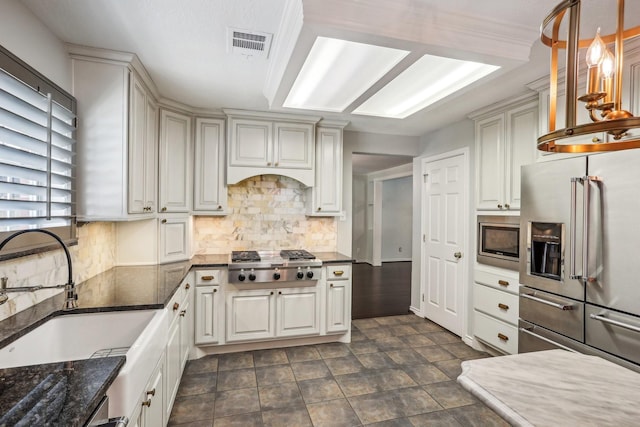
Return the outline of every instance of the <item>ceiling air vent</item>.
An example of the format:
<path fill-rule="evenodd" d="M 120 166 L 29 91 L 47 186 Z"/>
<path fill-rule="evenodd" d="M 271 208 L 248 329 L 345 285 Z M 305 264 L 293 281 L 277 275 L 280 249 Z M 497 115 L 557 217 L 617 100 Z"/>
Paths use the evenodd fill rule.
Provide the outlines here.
<path fill-rule="evenodd" d="M 230 28 L 229 28 L 228 35 L 230 43 L 229 44 L 230 52 L 238 55 L 267 58 L 268 56 L 272 38 L 272 34 L 255 32 L 251 32 Z"/>

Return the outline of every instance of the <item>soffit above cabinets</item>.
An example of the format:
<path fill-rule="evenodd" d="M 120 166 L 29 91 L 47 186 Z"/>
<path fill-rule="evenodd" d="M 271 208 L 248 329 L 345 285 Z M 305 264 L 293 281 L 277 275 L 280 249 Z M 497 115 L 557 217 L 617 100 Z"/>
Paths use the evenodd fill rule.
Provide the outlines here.
<path fill-rule="evenodd" d="M 437 0 L 204 0 L 189 0 L 188 5 L 172 0 L 133 0 L 115 3 L 109 0 L 19 0 L 29 9 L 63 42 L 134 53 L 139 57 L 158 88 L 161 96 L 201 110 L 219 110 L 228 108 L 295 113 L 299 110 L 284 107 L 284 101 L 314 42 L 319 36 L 407 51 L 407 55 L 359 96 L 343 112 L 321 113 L 329 119 L 350 121 L 349 130 L 406 135 L 420 135 L 466 117 L 469 112 L 525 90 L 525 84 L 547 73 L 547 54 L 534 64 L 528 63 L 532 47 L 537 43 L 539 24 L 559 0 L 485 0 L 459 0 L 448 2 Z M 352 111 L 425 54 L 475 61 L 500 66 L 500 70 L 471 86 L 403 119 L 384 118 L 354 115 Z M 273 35 L 266 55 L 239 54 L 228 48 L 230 29 L 249 34 Z M 498 77 L 502 79 L 500 85 L 493 84 Z M 524 63 L 528 68 L 522 72 Z"/>

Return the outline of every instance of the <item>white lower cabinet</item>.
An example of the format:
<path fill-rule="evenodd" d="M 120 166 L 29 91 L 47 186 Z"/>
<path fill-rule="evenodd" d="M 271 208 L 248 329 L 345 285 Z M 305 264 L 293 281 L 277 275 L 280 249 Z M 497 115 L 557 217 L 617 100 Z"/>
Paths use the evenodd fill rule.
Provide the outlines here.
<path fill-rule="evenodd" d="M 226 320 L 227 342 L 259 340 L 281 337 L 316 335 L 320 334 L 320 304 L 317 287 L 268 289 L 264 290 L 234 290 L 226 293 Z"/>
<path fill-rule="evenodd" d="M 277 290 L 277 301 L 276 308 L 277 312 L 276 331 L 276 335 L 280 337 L 320 334 L 320 310 L 319 297 L 317 287 L 283 289 Z"/>
<path fill-rule="evenodd" d="M 188 216 L 174 216 L 159 218 L 159 230 L 158 259 L 160 263 L 166 263 L 185 260 L 191 258 L 192 217 Z"/>
<path fill-rule="evenodd" d="M 168 340 L 166 345 L 165 362 L 165 421 L 168 421 L 171 413 L 184 367 L 188 358 L 194 340 L 193 335 L 193 326 L 194 320 L 192 312 L 193 286 L 193 273 L 189 273 L 187 277 L 182 283 L 167 307 L 169 320 Z"/>
<path fill-rule="evenodd" d="M 164 400 L 164 378 L 165 358 L 163 354 L 151 376 L 149 381 L 145 387 L 140 403 L 140 412 L 138 416 L 135 420 L 134 427 L 156 427 L 166 425 L 165 413 Z"/>
<path fill-rule="evenodd" d="M 504 353 L 513 354 L 518 353 L 518 330 L 517 326 L 519 313 L 518 284 L 517 272 L 494 268 L 490 269 L 475 269 L 475 282 L 473 287 L 474 309 L 474 335 L 480 341 Z"/>
<path fill-rule="evenodd" d="M 218 344 L 220 340 L 218 331 L 220 310 L 219 306 L 220 296 L 220 286 L 197 286 L 196 291 L 195 324 L 195 344 Z"/>
<path fill-rule="evenodd" d="M 351 288 L 350 265 L 334 265 L 326 267 L 327 295 L 327 333 L 341 333 L 349 330 L 351 317 Z"/>

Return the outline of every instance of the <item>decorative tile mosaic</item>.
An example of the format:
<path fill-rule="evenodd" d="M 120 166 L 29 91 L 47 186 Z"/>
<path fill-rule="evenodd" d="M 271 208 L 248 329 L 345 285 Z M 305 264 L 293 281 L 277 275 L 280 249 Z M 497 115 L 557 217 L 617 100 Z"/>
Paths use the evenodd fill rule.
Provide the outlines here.
<path fill-rule="evenodd" d="M 194 238 L 196 254 L 226 254 L 233 250 L 272 250 L 288 248 L 301 248 L 314 252 L 335 251 L 337 247 L 337 220 L 332 217 L 309 217 L 305 215 L 306 188 L 299 182 L 288 177 L 273 175 L 263 175 L 252 177 L 228 187 L 228 203 L 229 215 L 224 217 L 195 217 Z"/>

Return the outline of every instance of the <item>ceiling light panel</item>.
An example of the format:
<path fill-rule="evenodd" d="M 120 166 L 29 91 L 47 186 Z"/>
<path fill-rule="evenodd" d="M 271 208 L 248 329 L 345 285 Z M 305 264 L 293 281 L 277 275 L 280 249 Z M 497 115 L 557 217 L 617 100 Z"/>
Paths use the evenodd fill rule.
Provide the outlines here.
<path fill-rule="evenodd" d="M 356 114 L 403 119 L 484 77 L 500 68 L 497 66 L 430 55 L 425 55 L 352 112 Z"/>
<path fill-rule="evenodd" d="M 409 51 L 395 49 L 323 37 L 318 37 L 314 43 L 284 103 L 284 107 L 337 112 L 342 112 L 361 95 L 405 57 Z"/>

